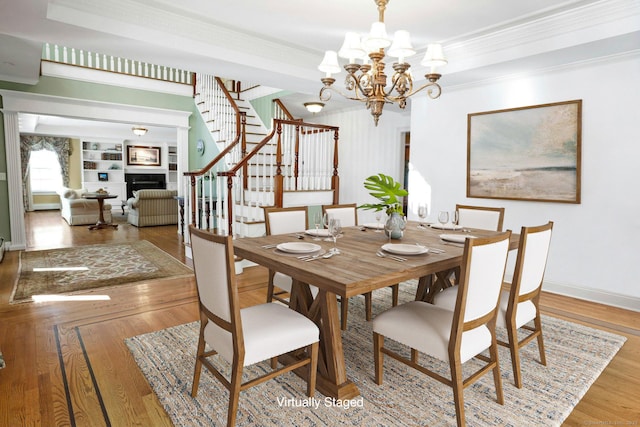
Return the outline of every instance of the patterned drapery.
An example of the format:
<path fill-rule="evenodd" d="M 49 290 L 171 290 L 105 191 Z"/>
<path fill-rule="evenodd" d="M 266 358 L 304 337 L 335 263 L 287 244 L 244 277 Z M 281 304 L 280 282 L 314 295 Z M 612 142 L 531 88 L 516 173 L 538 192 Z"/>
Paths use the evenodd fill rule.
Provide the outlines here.
<path fill-rule="evenodd" d="M 47 136 L 33 135 L 20 135 L 21 168 L 23 183 L 23 202 L 25 210 L 29 210 L 29 197 L 30 188 L 28 180 L 29 164 L 30 156 L 32 151 L 47 150 L 54 151 L 57 155 L 61 169 L 63 185 L 68 187 L 69 183 L 69 159 L 72 152 L 71 142 L 69 138 L 64 138 Z"/>

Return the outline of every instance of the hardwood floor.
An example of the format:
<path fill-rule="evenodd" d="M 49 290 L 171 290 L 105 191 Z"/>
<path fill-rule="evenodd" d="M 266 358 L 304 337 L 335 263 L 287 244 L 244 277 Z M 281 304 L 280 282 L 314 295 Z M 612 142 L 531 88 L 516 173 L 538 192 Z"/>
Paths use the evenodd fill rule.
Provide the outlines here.
<path fill-rule="evenodd" d="M 193 279 L 168 280 L 116 287 L 103 292 L 109 295 L 109 301 L 28 303 L 12 305 L 7 303 L 18 272 L 19 252 L 8 252 L 0 266 L 0 347 L 8 367 L 0 371 L 0 426 L 44 425 L 113 426 L 137 425 L 154 426 L 172 425 L 123 342 L 125 338 L 196 320 L 198 309 Z M 640 317 L 638 313 L 546 293 L 543 297 L 544 313 L 615 332 L 628 337 L 625 344 L 564 423 L 567 427 L 602 424 L 635 425 L 640 424 Z M 146 239 L 185 263 L 181 238 L 173 226 L 138 228 L 126 224 L 121 214 L 113 217 L 120 225 L 118 229 L 89 231 L 85 226 L 69 227 L 56 211 L 26 214 L 28 250 Z M 266 299 L 266 271 L 260 267 L 251 267 L 238 277 L 243 307 L 261 302 Z"/>

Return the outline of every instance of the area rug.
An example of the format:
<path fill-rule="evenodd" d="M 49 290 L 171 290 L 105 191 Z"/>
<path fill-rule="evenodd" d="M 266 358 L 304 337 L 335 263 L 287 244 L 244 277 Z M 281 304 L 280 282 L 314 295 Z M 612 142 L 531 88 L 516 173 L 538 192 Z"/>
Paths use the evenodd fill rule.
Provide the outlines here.
<path fill-rule="evenodd" d="M 363 298 L 352 298 L 350 302 L 348 331 L 342 332 L 348 377 L 357 384 L 362 396 L 350 401 L 334 401 L 317 392 L 314 400 L 307 399 L 305 381 L 290 373 L 241 393 L 237 422 L 238 426 L 280 426 L 284 425 L 313 426 L 365 425 L 372 426 L 456 426 L 452 389 L 390 358 L 385 358 L 383 386 L 374 384 L 371 322 L 364 322 Z M 625 342 L 624 337 L 546 316 L 542 320 L 548 366 L 541 365 L 535 341 L 521 350 L 524 384 L 522 390 L 515 387 L 508 348 L 501 348 L 499 355 L 505 402 L 504 406 L 497 403 L 492 374 L 488 374 L 464 391 L 466 419 L 469 426 L 559 426 Z M 225 425 L 229 392 L 204 369 L 196 399 L 190 395 L 199 324 L 195 322 L 131 338 L 125 340 L 137 363 L 171 419 L 176 426 L 202 426 Z M 374 314 L 388 308 L 390 293 L 385 289 L 374 292 Z M 421 354 L 420 362 L 449 377 L 448 365 Z M 411 300 L 416 285 L 404 282 L 400 297 L 406 301 Z M 249 368 L 250 375 L 268 372 L 268 362 Z M 465 364 L 465 372 L 471 373 L 472 361 Z M 225 363 L 216 361 L 219 366 L 229 370 Z"/>
<path fill-rule="evenodd" d="M 18 303 L 31 301 L 33 295 L 65 294 L 151 280 L 192 276 L 192 270 L 148 241 L 143 240 L 129 243 L 89 245 L 58 249 L 34 251 L 24 251 L 20 253 L 19 275 L 9 302 Z"/>

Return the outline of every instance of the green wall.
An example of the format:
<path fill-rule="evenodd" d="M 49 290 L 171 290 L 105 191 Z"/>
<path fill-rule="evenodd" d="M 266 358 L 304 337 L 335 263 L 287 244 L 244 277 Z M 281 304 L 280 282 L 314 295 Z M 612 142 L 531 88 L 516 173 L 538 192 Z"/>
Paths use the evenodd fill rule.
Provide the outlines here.
<path fill-rule="evenodd" d="M 291 91 L 281 91 L 249 101 L 267 129 L 271 129 L 272 113 L 273 109 L 272 105 L 273 103 L 273 99 L 279 98 L 292 93 Z"/>
<path fill-rule="evenodd" d="M 120 87 L 45 76 L 41 76 L 39 82 L 35 85 L 29 85 L 10 82 L 0 81 L 0 89 L 98 101 L 168 109 L 192 112 L 189 121 L 189 169 L 197 168 L 203 158 L 196 153 L 195 142 L 200 138 L 204 140 L 207 146 L 207 153 L 210 161 L 217 153 L 217 149 L 203 121 L 191 96 L 182 96 Z M 0 237 L 10 240 L 8 185 L 19 185 L 0 180 Z M 6 173 L 7 169 L 5 143 L 4 120 L 0 112 L 0 172 Z M 0 104 L 2 100 L 0 96 Z"/>

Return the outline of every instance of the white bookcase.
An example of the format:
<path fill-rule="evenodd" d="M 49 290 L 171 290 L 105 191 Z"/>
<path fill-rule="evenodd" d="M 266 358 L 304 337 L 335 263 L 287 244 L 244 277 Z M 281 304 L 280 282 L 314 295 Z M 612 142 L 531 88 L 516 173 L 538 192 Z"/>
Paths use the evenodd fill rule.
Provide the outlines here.
<path fill-rule="evenodd" d="M 178 180 L 178 175 L 177 177 L 178 169 L 178 161 L 177 146 L 173 145 L 168 145 L 167 150 L 167 180 L 166 178 L 167 189 L 177 190 Z"/>
<path fill-rule="evenodd" d="M 117 194 L 122 201 L 126 198 L 126 186 L 124 176 L 124 145 L 122 141 L 86 140 L 82 142 L 82 176 L 83 188 L 91 192 L 101 188 L 106 190 L 112 194 Z M 119 203 L 113 202 L 114 208 L 119 207 Z"/>

